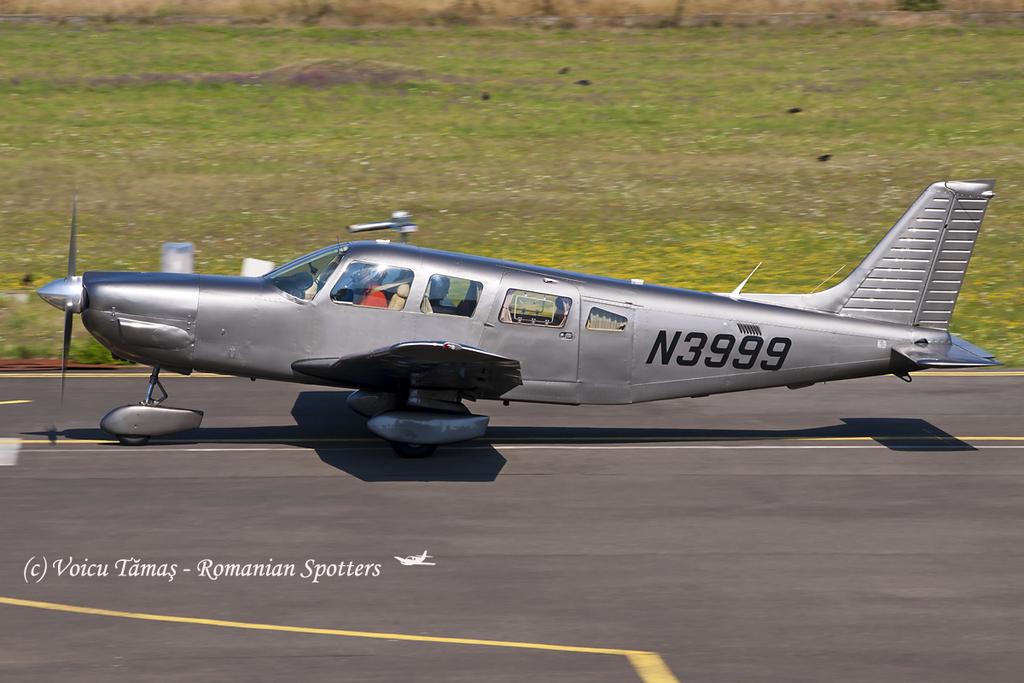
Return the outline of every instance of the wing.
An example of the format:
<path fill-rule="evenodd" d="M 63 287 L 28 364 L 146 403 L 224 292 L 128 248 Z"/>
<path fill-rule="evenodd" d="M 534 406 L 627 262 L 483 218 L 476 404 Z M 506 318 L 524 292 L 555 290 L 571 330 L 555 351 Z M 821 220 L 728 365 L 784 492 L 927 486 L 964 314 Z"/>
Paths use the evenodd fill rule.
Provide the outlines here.
<path fill-rule="evenodd" d="M 472 398 L 496 398 L 522 383 L 519 361 L 488 352 L 478 348 L 448 342 L 434 341 L 417 341 L 402 343 L 367 353 L 339 358 L 306 359 L 294 362 L 291 367 L 296 372 L 351 387 L 384 390 L 404 388 L 457 390 Z"/>

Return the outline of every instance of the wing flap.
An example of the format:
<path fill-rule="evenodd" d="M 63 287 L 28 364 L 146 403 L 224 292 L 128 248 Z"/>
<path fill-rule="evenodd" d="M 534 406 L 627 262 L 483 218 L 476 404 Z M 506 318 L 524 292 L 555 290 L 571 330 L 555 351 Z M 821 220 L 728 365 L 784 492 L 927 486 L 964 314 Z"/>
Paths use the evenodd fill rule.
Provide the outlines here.
<path fill-rule="evenodd" d="M 407 387 L 422 389 L 438 389 L 457 390 L 475 398 L 496 398 L 522 383 L 519 361 L 495 354 L 475 347 L 440 341 L 417 341 L 402 343 L 367 353 L 339 358 L 324 358 L 300 360 L 292 364 L 292 370 L 306 375 L 332 381 L 345 386 L 386 390 Z"/>

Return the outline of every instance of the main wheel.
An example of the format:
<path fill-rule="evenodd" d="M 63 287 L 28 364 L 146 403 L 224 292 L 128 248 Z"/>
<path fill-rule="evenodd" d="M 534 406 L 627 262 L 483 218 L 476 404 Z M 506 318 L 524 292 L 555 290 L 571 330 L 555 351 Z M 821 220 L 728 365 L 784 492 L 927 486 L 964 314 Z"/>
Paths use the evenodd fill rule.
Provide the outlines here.
<path fill-rule="evenodd" d="M 150 436 L 144 435 L 119 435 L 117 436 L 119 443 L 123 446 L 142 446 L 148 443 L 150 439 Z"/>
<path fill-rule="evenodd" d="M 424 458 L 430 456 L 437 448 L 437 444 L 418 444 L 402 442 L 388 441 L 393 449 L 400 457 L 407 458 Z"/>

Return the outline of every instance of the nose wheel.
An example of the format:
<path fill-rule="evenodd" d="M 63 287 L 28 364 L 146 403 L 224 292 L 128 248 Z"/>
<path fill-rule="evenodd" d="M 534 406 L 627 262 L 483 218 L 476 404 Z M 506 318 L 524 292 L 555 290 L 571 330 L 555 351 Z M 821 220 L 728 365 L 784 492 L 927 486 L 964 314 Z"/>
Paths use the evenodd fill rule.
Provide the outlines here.
<path fill-rule="evenodd" d="M 122 446 L 144 446 L 153 437 L 199 428 L 203 417 L 203 411 L 168 407 L 162 405 L 168 394 L 159 380 L 160 368 L 154 367 L 150 377 L 144 400 L 136 404 L 118 407 L 109 412 L 100 423 L 101 428 L 115 436 Z"/>

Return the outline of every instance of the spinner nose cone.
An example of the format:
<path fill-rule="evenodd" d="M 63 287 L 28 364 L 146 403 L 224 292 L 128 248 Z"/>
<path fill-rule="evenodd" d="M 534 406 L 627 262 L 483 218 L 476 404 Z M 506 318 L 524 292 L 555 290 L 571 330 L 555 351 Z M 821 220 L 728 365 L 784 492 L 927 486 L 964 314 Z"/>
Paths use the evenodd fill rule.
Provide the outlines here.
<path fill-rule="evenodd" d="M 56 308 L 63 310 L 69 309 L 77 313 L 82 312 L 84 300 L 84 292 L 81 275 L 55 280 L 43 286 L 37 290 L 37 294 L 45 301 Z"/>

